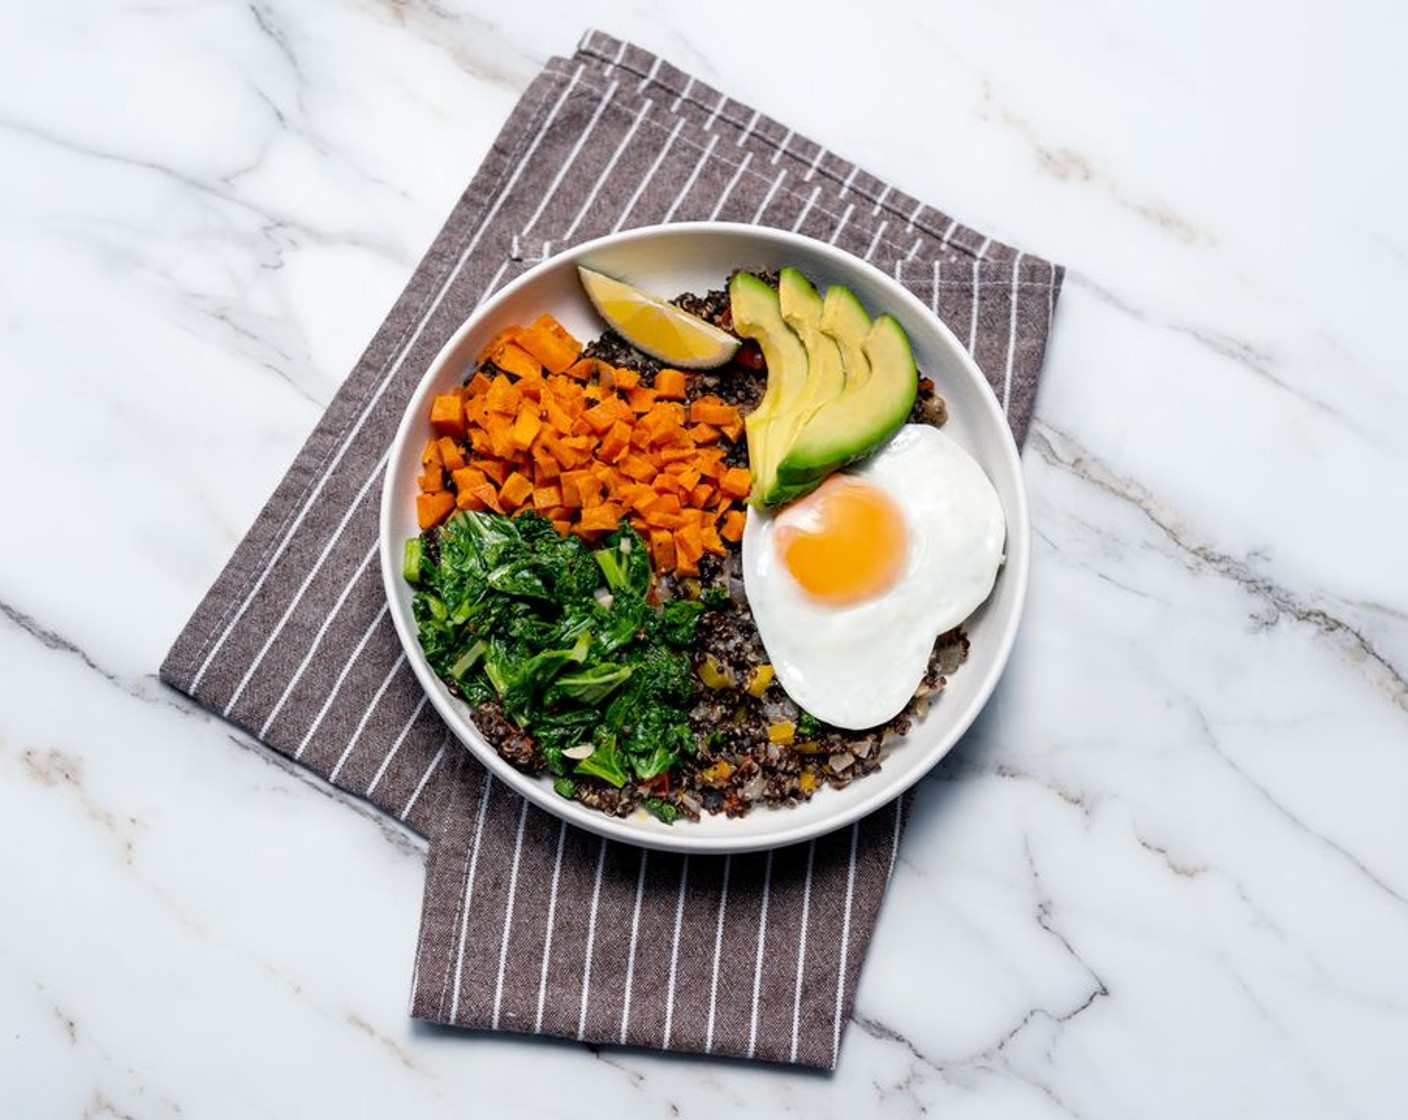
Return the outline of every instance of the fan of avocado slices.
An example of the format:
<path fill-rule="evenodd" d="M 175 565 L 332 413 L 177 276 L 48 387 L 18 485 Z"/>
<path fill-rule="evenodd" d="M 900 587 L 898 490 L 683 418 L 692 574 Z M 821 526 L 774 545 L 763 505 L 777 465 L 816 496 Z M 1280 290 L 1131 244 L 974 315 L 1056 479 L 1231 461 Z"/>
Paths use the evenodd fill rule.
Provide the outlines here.
<path fill-rule="evenodd" d="M 797 268 L 782 268 L 777 289 L 747 271 L 733 274 L 728 285 L 734 331 L 759 343 L 768 371 L 767 389 L 757 408 L 745 420 L 753 484 L 748 502 L 758 508 L 776 507 L 810 492 L 833 472 L 879 448 L 904 424 L 916 400 L 918 377 L 909 341 L 901 325 L 887 313 L 872 319 L 850 289 L 834 284 L 822 296 Z"/>

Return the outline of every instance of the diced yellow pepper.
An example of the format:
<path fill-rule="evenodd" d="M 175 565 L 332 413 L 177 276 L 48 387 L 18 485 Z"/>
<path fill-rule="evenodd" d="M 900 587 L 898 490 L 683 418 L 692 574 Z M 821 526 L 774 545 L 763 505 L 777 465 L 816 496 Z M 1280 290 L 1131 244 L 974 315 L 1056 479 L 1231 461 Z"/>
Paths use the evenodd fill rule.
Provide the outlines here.
<path fill-rule="evenodd" d="M 765 663 L 756 667 L 751 671 L 746 688 L 747 692 L 756 698 L 761 698 L 774 679 L 775 672 L 771 664 Z"/>

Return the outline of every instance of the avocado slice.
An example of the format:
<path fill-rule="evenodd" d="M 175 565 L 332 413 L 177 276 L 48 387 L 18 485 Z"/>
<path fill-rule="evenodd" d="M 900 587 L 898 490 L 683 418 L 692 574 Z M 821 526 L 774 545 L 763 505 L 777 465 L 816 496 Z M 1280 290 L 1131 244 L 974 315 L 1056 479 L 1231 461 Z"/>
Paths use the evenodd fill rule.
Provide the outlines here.
<path fill-rule="evenodd" d="M 870 363 L 863 350 L 862 343 L 871 326 L 871 319 L 857 297 L 847 288 L 834 284 L 827 291 L 824 299 L 820 329 L 836 341 L 842 354 L 847 391 L 858 390 L 870 377 Z"/>
<path fill-rule="evenodd" d="M 810 360 L 803 342 L 783 318 L 779 293 L 755 275 L 740 271 L 730 278 L 729 289 L 733 328 L 740 336 L 758 341 L 768 372 L 767 386 L 761 402 L 745 419 L 750 464 L 753 480 L 750 502 L 755 505 L 772 504 L 765 501 L 776 482 L 776 467 L 783 450 L 777 447 L 775 418 L 789 416 L 803 393 L 808 379 Z"/>
<path fill-rule="evenodd" d="M 823 331 L 824 301 L 800 270 L 788 267 L 779 272 L 778 301 L 784 322 L 801 341 L 807 356 L 807 371 L 805 379 L 787 404 L 780 403 L 768 422 L 767 451 L 769 462 L 780 462 L 815 412 L 841 394 L 846 383 L 846 372 L 841 349 L 836 339 Z M 760 478 L 754 496 L 757 504 L 767 507 L 781 504 L 811 488 L 811 483 L 801 489 Z"/>
<path fill-rule="evenodd" d="M 869 366 L 869 375 L 856 384 L 849 377 L 841 393 L 814 410 L 775 466 L 777 488 L 793 498 L 819 484 L 828 474 L 870 453 L 892 436 L 906 422 L 916 398 L 918 377 L 909 341 L 898 321 L 886 313 L 875 318 L 858 341 L 852 332 L 860 323 L 852 314 L 834 324 L 838 331 L 846 332 L 839 343 L 845 356 L 857 349 Z"/>

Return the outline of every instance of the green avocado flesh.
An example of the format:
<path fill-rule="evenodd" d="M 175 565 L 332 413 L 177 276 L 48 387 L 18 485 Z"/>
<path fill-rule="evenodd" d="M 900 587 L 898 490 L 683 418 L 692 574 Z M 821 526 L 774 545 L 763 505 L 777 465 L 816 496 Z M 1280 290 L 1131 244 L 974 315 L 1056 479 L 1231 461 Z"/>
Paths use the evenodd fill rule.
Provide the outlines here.
<path fill-rule="evenodd" d="M 777 292 L 756 277 L 740 272 L 729 282 L 734 326 L 740 334 L 758 341 L 767 364 L 769 382 L 762 401 L 746 421 L 753 483 L 749 503 L 757 507 L 773 507 L 804 495 L 836 470 L 868 454 L 891 437 L 907 419 L 917 394 L 917 374 L 907 336 L 893 316 L 881 315 L 872 322 L 853 292 L 833 285 L 822 298 L 799 271 L 782 269 Z"/>
<path fill-rule="evenodd" d="M 810 363 L 802 342 L 783 319 L 778 292 L 754 275 L 740 272 L 731 277 L 729 288 L 733 328 L 740 336 L 758 341 L 769 373 L 766 390 L 758 406 L 745 420 L 750 464 L 753 480 L 751 503 L 759 504 L 756 499 L 775 483 L 776 473 L 775 442 L 771 437 L 774 416 L 789 414 L 805 385 Z"/>

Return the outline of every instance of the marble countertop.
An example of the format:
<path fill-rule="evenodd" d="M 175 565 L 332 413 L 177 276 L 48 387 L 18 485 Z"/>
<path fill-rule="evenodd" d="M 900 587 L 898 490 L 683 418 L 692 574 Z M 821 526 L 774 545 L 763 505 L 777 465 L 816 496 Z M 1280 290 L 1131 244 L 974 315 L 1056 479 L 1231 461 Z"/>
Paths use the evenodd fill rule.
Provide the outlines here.
<path fill-rule="evenodd" d="M 835 1116 L 1395 1116 L 1408 1100 L 1408 532 L 1408 399 L 1400 337 L 1408 290 L 1405 11 L 1356 0 L 1326 13 L 1247 0 L 1179 6 L 869 3 L 860 22 L 847 7 L 597 1 L 514 6 L 336 0 L 140 4 L 70 1 L 0 11 L 0 456 L 6 543 L 0 561 L 0 1114 L 19 1117 L 468 1115 Z M 973 733 L 922 787 L 833 1074 L 428 1028 L 407 1017 L 424 844 L 159 685 L 155 668 L 383 316 L 517 97 L 549 54 L 569 53 L 588 25 L 634 40 L 973 225 L 1070 267 L 1025 462 L 1035 536 L 1030 608 L 1006 680 Z"/>

